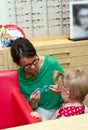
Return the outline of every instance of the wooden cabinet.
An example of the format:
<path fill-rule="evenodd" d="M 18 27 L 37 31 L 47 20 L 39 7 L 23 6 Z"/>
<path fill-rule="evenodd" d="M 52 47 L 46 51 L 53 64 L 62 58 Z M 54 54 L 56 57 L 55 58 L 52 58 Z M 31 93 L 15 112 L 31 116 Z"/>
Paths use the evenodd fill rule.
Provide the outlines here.
<path fill-rule="evenodd" d="M 60 37 L 53 37 L 49 39 L 30 39 L 32 43 L 33 43 L 36 48 L 39 55 L 43 55 L 47 54 L 52 55 L 58 59 L 58 60 L 62 65 L 65 70 L 70 69 L 68 68 L 80 67 L 87 71 L 88 74 L 88 59 L 87 61 L 88 57 L 88 40 L 75 41 L 69 40 L 67 36 L 62 36 Z"/>
<path fill-rule="evenodd" d="M 37 50 L 38 55 L 45 55 L 47 54 L 52 55 L 58 59 L 58 60 L 62 65 L 65 70 L 70 69 L 68 68 L 81 67 L 88 73 L 88 59 L 87 61 L 88 57 L 88 40 L 75 41 L 69 40 L 68 41 L 68 36 L 58 36 L 56 37 L 39 38 L 34 38 L 29 40 L 33 43 L 33 44 Z M 13 63 L 10 53 L 10 48 L 1 48 L 0 51 L 0 67 L 1 71 L 3 69 L 16 69 L 19 67 L 14 63 Z"/>
<path fill-rule="evenodd" d="M 33 44 L 37 50 L 38 55 L 45 55 L 47 54 L 52 55 L 58 59 L 58 60 L 62 65 L 65 70 L 76 67 L 80 67 L 83 68 L 88 74 L 88 40 L 74 41 L 68 40 L 68 37 L 66 36 L 63 36 L 59 37 L 54 37 L 44 38 L 44 39 L 42 38 L 38 39 L 40 38 L 30 39 L 30 40 Z M 19 67 L 14 63 L 13 63 L 10 52 L 10 48 L 0 48 L 0 70 L 5 70 L 16 69 Z M 85 101 L 88 107 L 88 95 Z"/>

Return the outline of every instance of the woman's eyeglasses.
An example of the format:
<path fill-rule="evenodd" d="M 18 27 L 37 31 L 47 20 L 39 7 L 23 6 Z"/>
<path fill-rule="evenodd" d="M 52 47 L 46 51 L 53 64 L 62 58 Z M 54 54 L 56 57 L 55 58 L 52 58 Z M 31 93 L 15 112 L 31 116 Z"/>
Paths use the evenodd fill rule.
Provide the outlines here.
<path fill-rule="evenodd" d="M 24 69 L 28 69 L 32 67 L 32 65 L 36 66 L 37 65 L 39 61 L 39 57 L 38 57 L 35 59 L 34 60 L 31 64 L 27 64 L 24 66 L 23 67 Z"/>

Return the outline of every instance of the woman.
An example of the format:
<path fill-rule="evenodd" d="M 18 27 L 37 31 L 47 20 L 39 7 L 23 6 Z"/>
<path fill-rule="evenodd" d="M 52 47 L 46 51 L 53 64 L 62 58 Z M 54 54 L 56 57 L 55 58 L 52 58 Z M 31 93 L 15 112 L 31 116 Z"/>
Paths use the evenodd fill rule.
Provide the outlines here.
<path fill-rule="evenodd" d="M 20 66 L 18 70 L 19 74 L 19 83 L 21 92 L 22 92 L 26 99 L 29 103 L 33 109 L 34 109 L 41 114 L 43 118 L 47 119 L 51 119 L 52 116 L 63 101 L 60 95 L 59 96 L 54 93 L 50 90 L 50 86 L 51 84 L 54 85 L 53 77 L 54 71 L 59 71 L 62 73 L 64 73 L 63 69 L 60 64 L 54 57 L 50 56 L 38 56 L 34 47 L 31 42 L 27 39 L 23 38 L 17 38 L 16 40 L 12 41 L 11 49 L 11 53 L 13 60 L 16 64 Z"/>

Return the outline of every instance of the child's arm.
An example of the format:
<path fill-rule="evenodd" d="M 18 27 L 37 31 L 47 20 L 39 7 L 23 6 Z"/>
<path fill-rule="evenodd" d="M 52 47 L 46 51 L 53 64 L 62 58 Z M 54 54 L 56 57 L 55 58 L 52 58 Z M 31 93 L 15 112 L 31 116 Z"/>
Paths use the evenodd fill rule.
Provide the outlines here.
<path fill-rule="evenodd" d="M 62 94 L 61 93 L 61 91 L 57 84 L 55 85 L 50 85 L 50 90 L 57 94 L 58 95 Z"/>
<path fill-rule="evenodd" d="M 40 116 L 38 112 L 34 111 L 30 113 L 31 116 L 37 118 L 41 119 L 40 120 L 40 123 L 42 121 L 42 117 Z"/>
<path fill-rule="evenodd" d="M 85 104 L 85 112 L 83 113 L 88 113 L 88 108 Z"/>

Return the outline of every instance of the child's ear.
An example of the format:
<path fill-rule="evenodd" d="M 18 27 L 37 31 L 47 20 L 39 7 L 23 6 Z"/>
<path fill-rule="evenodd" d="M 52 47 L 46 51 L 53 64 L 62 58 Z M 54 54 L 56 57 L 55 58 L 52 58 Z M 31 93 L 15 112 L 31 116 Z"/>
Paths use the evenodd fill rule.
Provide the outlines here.
<path fill-rule="evenodd" d="M 66 93 L 68 98 L 70 97 L 70 93 L 67 89 Z"/>

